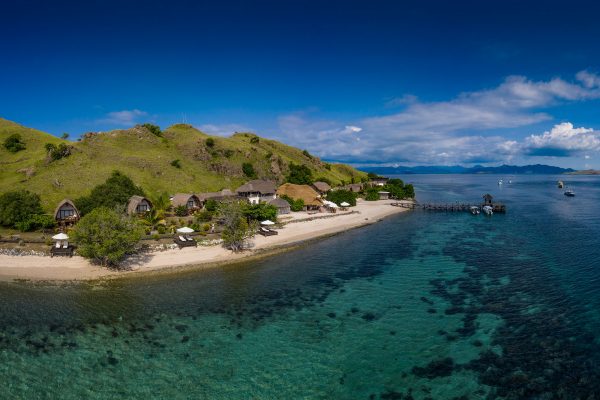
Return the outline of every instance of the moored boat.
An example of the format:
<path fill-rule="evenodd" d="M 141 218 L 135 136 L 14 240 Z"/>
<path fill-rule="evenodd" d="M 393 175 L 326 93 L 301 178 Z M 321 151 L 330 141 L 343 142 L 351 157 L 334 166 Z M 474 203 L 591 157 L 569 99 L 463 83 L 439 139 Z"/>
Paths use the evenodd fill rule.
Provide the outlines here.
<path fill-rule="evenodd" d="M 487 215 L 492 215 L 493 213 L 493 208 L 491 206 L 487 206 L 487 205 L 482 207 L 482 211 Z"/>
<path fill-rule="evenodd" d="M 564 186 L 564 185 L 563 181 L 558 181 L 557 185 L 559 186 L 557 187 L 562 189 Z"/>
<path fill-rule="evenodd" d="M 469 209 L 470 213 L 473 215 L 478 215 L 480 214 L 480 210 L 478 206 L 471 206 Z"/>
<path fill-rule="evenodd" d="M 575 196 L 575 192 L 573 190 L 569 189 L 564 192 L 564 195 L 569 197 L 573 197 Z"/>

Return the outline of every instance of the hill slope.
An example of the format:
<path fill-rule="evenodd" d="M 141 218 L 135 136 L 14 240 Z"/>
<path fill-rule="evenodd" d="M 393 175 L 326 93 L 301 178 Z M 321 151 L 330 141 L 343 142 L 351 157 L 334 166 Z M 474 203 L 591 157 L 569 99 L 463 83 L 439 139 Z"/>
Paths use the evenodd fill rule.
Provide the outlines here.
<path fill-rule="evenodd" d="M 337 184 L 360 179 L 367 175 L 343 164 L 328 164 L 293 147 L 248 133 L 236 134 L 229 138 L 206 135 L 189 125 L 175 125 L 163 131 L 162 138 L 139 126 L 130 129 L 84 135 L 81 141 L 73 142 L 60 139 L 46 133 L 25 127 L 0 118 L 0 144 L 13 133 L 21 134 L 27 149 L 13 154 L 0 146 L 0 192 L 18 189 L 26 189 L 40 194 L 44 207 L 50 212 L 62 198 L 75 198 L 89 193 L 92 187 L 104 181 L 113 170 L 119 170 L 128 175 L 151 196 L 161 192 L 172 194 L 178 192 L 198 192 L 214 191 L 226 188 L 234 189 L 249 179 L 242 171 L 242 163 L 251 163 L 258 178 L 271 179 L 281 182 L 289 171 L 289 163 L 305 165 L 310 168 L 315 179 L 323 177 Z M 50 160 L 44 147 L 46 143 L 60 144 L 64 143 L 72 147 L 70 156 L 56 161 Z M 181 169 L 170 165 L 173 160 L 180 160 Z M 214 145 L 207 144 L 207 138 L 212 138 Z"/>

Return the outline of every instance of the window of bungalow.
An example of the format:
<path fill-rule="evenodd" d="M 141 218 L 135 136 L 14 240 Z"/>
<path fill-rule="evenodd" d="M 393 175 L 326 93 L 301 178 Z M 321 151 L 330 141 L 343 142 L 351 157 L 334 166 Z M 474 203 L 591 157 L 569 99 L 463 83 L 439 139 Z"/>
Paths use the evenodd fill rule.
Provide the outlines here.
<path fill-rule="evenodd" d="M 65 219 L 75 215 L 75 210 L 71 208 L 67 208 L 63 209 L 60 209 L 58 215 L 59 219 Z"/>
<path fill-rule="evenodd" d="M 149 205 L 146 203 L 142 203 L 137 206 L 137 212 L 140 213 L 149 211 Z"/>
<path fill-rule="evenodd" d="M 188 200 L 187 204 L 187 208 L 194 208 L 195 206 L 196 205 L 194 200 L 193 199 L 189 199 L 191 200 Z"/>

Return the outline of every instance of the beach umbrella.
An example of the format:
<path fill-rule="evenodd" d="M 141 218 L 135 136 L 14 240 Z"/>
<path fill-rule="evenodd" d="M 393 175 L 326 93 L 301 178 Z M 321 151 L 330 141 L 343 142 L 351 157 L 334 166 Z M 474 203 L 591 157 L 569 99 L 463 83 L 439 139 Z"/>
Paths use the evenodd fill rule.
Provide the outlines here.
<path fill-rule="evenodd" d="M 275 223 L 269 220 L 264 220 L 266 221 L 262 221 L 261 224 L 262 225 L 274 225 Z"/>
<path fill-rule="evenodd" d="M 193 233 L 194 231 L 194 230 L 188 227 L 181 227 L 183 228 L 178 228 L 177 231 L 179 233 Z"/>
<path fill-rule="evenodd" d="M 350 204 L 346 202 L 342 202 L 340 205 L 343 207 L 349 207 L 350 205 Z"/>
<path fill-rule="evenodd" d="M 65 240 L 69 239 L 69 236 L 64 233 L 60 233 L 58 234 L 53 236 L 52 239 L 55 240 Z"/>
<path fill-rule="evenodd" d="M 326 200 L 324 201 L 325 205 L 326 205 L 332 208 L 338 208 L 338 205 L 336 203 L 329 201 Z"/>

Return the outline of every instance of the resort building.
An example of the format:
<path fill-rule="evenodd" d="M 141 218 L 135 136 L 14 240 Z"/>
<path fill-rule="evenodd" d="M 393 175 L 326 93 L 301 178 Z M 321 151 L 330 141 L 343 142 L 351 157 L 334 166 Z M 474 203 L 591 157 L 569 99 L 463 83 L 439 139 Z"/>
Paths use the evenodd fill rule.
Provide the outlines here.
<path fill-rule="evenodd" d="M 328 193 L 332 189 L 330 185 L 328 183 L 320 181 L 318 181 L 313 183 L 313 188 L 322 195 L 324 195 Z"/>
<path fill-rule="evenodd" d="M 189 213 L 201 208 L 201 202 L 198 196 L 194 194 L 179 193 L 174 195 L 171 199 L 171 202 L 174 208 L 175 207 L 185 206 Z"/>
<path fill-rule="evenodd" d="M 342 187 L 342 189 L 347 190 L 352 192 L 357 193 L 361 192 L 363 188 L 363 185 L 359 183 L 355 183 L 357 184 L 350 184 Z"/>
<path fill-rule="evenodd" d="M 211 199 L 219 202 L 235 200 L 239 200 L 244 199 L 229 189 L 224 189 L 217 192 L 213 192 L 201 193 L 197 195 L 203 205 L 205 204 L 207 200 Z"/>
<path fill-rule="evenodd" d="M 261 202 L 268 202 L 276 198 L 276 189 L 274 181 L 258 180 L 252 180 L 243 185 L 236 189 L 237 195 L 245 198 L 252 204 L 257 204 Z"/>
<path fill-rule="evenodd" d="M 80 218 L 80 214 L 73 201 L 67 199 L 63 199 L 58 205 L 55 210 L 54 215 L 55 220 L 60 224 L 69 224 L 77 222 Z"/>
<path fill-rule="evenodd" d="M 378 178 L 371 179 L 369 182 L 369 185 L 374 186 L 379 186 L 381 187 L 386 185 L 389 178 L 382 177 L 378 177 Z"/>
<path fill-rule="evenodd" d="M 278 213 L 278 215 L 282 215 L 291 213 L 291 208 L 289 203 L 285 200 L 281 198 L 277 198 L 272 200 L 271 200 L 267 203 L 276 207 L 277 207 Z"/>
<path fill-rule="evenodd" d="M 324 204 L 320 197 L 319 193 L 314 190 L 311 186 L 305 185 L 299 185 L 287 183 L 280 186 L 277 190 L 277 195 L 281 197 L 282 196 L 287 196 L 295 200 L 301 199 L 304 203 L 304 210 L 317 210 L 321 208 Z"/>
<path fill-rule="evenodd" d="M 127 207 L 127 213 L 130 215 L 140 214 L 144 214 L 152 209 L 152 204 L 150 200 L 144 197 L 135 195 L 129 199 Z"/>

